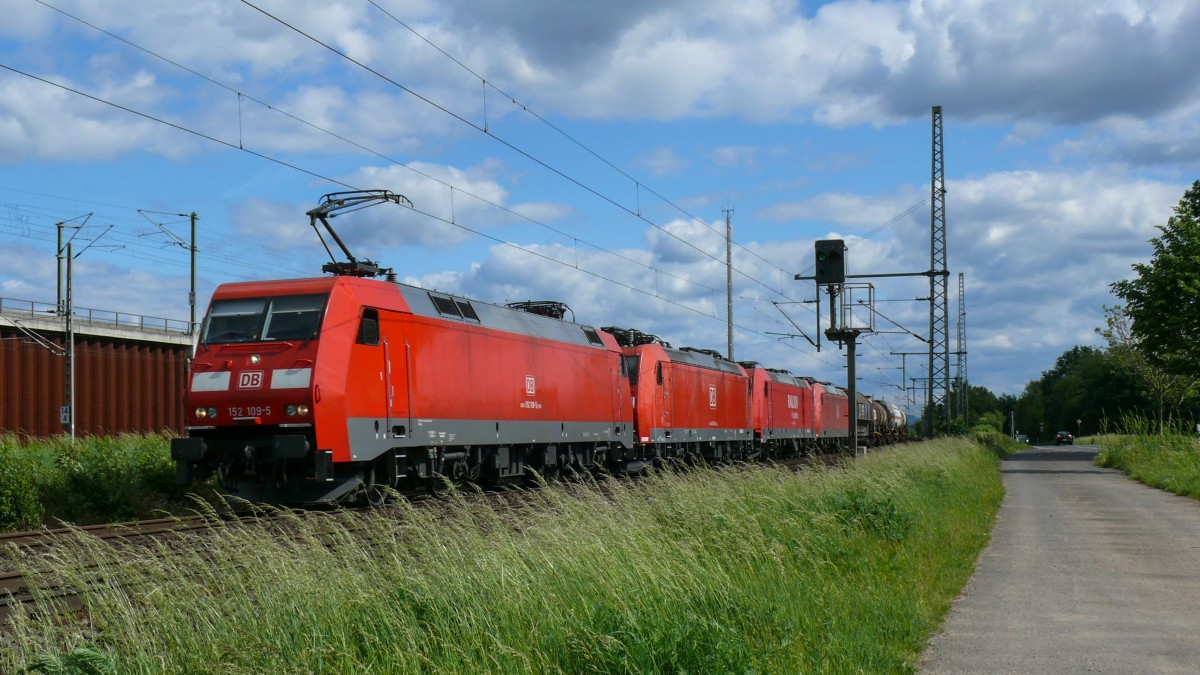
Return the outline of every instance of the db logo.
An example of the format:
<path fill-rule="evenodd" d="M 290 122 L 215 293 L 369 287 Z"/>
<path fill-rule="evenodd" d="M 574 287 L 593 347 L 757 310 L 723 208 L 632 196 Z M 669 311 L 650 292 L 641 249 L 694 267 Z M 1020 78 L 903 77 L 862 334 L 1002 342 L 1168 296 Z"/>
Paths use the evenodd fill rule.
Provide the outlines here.
<path fill-rule="evenodd" d="M 258 389 L 262 387 L 263 371 L 245 371 L 240 374 L 238 386 L 239 389 Z"/>
<path fill-rule="evenodd" d="M 709 390 L 709 404 L 710 408 L 717 408 L 718 403 L 717 388 L 710 385 Z"/>
<path fill-rule="evenodd" d="M 535 379 L 533 376 L 525 376 L 525 388 L 527 395 L 534 396 L 536 392 Z"/>

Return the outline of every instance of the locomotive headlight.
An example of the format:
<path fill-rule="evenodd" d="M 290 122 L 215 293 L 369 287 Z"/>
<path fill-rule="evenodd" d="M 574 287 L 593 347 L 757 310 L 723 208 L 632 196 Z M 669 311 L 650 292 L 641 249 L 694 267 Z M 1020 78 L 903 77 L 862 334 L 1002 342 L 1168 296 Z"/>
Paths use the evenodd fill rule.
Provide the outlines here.
<path fill-rule="evenodd" d="M 293 404 L 286 407 L 286 414 L 289 416 L 306 416 L 309 411 L 309 406 L 305 404 Z"/>
<path fill-rule="evenodd" d="M 194 416 L 199 419 L 203 419 L 207 417 L 207 411 L 204 407 L 199 407 L 194 410 Z"/>
<path fill-rule="evenodd" d="M 248 359 L 250 365 L 258 365 L 261 361 L 261 354 L 251 354 Z"/>
<path fill-rule="evenodd" d="M 214 419 L 217 417 L 217 410 L 214 406 L 207 409 L 207 417 Z"/>

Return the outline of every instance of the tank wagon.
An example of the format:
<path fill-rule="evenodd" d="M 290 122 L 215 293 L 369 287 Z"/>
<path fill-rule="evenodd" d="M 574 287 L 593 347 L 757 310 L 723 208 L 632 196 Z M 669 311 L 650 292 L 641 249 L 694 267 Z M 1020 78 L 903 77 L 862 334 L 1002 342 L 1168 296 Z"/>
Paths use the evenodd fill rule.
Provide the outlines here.
<path fill-rule="evenodd" d="M 834 449 L 850 441 L 847 393 L 837 387 L 750 362 L 738 364 L 711 350 L 680 348 L 635 329 L 590 326 L 565 319 L 566 305 L 539 300 L 502 306 L 402 284 L 369 261 L 359 261 L 337 240 L 351 262 L 326 264 L 326 277 L 223 284 L 213 293 L 191 364 L 185 397 L 187 437 L 172 440 L 171 451 L 181 483 L 215 477 L 226 490 L 248 500 L 278 503 L 381 502 L 387 489 L 436 491 L 452 480 L 488 485 L 576 471 L 632 472 L 669 459 L 717 461 L 777 457 Z M 863 398 L 873 415 L 857 432 L 861 443 L 900 436 L 904 413 Z M 361 204 L 357 193 L 335 193 L 309 215 L 324 222 L 334 209 Z M 400 202 L 391 193 L 361 198 Z"/>

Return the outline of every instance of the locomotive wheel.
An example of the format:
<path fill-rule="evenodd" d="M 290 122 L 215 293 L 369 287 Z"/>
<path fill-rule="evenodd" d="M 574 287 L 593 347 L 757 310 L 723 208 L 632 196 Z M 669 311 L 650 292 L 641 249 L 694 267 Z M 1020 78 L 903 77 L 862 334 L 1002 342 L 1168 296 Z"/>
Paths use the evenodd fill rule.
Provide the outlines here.
<path fill-rule="evenodd" d="M 386 487 L 377 482 L 377 476 L 376 467 L 373 465 L 366 470 L 365 475 L 364 485 L 360 495 L 360 500 L 370 507 L 377 508 L 381 507 L 387 502 L 387 494 Z"/>
<path fill-rule="evenodd" d="M 440 473 L 434 473 L 426 479 L 426 488 L 431 497 L 438 499 L 446 499 L 453 488 L 453 484 L 450 478 Z"/>

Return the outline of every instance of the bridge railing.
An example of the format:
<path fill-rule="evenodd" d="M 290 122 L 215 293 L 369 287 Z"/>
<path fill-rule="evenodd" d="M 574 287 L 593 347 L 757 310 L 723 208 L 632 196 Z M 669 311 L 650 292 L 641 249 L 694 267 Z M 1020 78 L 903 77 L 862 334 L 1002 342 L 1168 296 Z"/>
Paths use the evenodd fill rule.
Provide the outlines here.
<path fill-rule="evenodd" d="M 72 314 L 73 322 L 102 326 L 110 326 L 177 334 L 188 334 L 190 326 L 189 321 L 74 306 Z M 0 313 L 12 316 L 42 319 L 52 319 L 62 316 L 56 304 L 0 297 Z"/>

